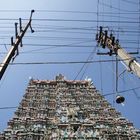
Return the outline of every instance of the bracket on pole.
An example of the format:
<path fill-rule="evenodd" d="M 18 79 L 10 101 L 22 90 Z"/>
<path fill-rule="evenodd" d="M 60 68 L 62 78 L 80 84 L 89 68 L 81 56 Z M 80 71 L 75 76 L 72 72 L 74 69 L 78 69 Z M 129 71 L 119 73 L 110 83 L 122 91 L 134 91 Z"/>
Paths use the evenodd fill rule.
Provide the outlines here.
<path fill-rule="evenodd" d="M 115 38 L 111 32 L 110 36 L 107 35 L 107 31 L 105 31 L 107 30 L 103 31 L 103 27 L 101 25 L 100 29 L 99 34 L 97 32 L 96 37 L 96 38 L 98 45 L 99 47 L 99 45 L 103 47 L 101 48 L 106 48 L 106 47 L 111 51 L 108 54 L 111 56 L 113 54 L 117 55 L 124 63 L 129 69 L 129 71 L 135 73 L 139 78 L 140 76 L 140 65 L 133 56 L 129 55 L 132 53 L 129 53 L 124 49 L 120 46 L 119 41 L 120 40 L 116 39 Z"/>
<path fill-rule="evenodd" d="M 15 35 L 16 39 L 18 36 L 18 32 L 17 27 L 18 23 L 16 21 L 15 26 Z"/>
<path fill-rule="evenodd" d="M 100 27 L 99 36 L 97 32 L 96 37 L 96 39 L 99 45 L 103 47 L 101 48 L 104 48 L 109 47 L 107 48 L 111 51 L 108 53 L 111 57 L 112 54 L 116 54 L 117 56 L 117 51 L 120 47 L 118 38 L 116 41 L 115 38 L 111 32 L 110 37 L 108 35 L 108 31 L 107 30 L 103 31 L 103 27 L 101 25 Z"/>
<path fill-rule="evenodd" d="M 33 31 L 31 24 L 32 18 L 32 16 L 35 11 L 36 10 L 31 10 L 30 21 L 30 28 L 32 33 L 34 33 L 34 29 Z"/>
<path fill-rule="evenodd" d="M 15 23 L 15 35 L 16 39 L 20 39 L 20 47 L 23 47 L 22 38 L 21 36 L 21 39 L 19 34 L 18 36 L 18 30 L 17 29 L 18 25 L 17 27 L 18 23 Z M 31 28 L 31 33 L 35 32 L 34 31 L 32 28 L 31 24 L 32 18 L 32 16 L 34 12 L 34 10 L 32 10 L 31 13 L 29 20 L 29 23 L 27 25 L 29 24 L 30 30 Z M 23 19 L 19 18 L 19 26 L 20 34 L 26 32 L 25 29 L 23 31 L 22 26 L 22 20 Z M 19 53 L 19 50 L 17 46 L 16 53 L 15 52 L 12 59 L 12 63 L 13 62 L 17 55 L 18 57 Z M 25 28 L 26 28 L 26 27 L 25 26 Z"/>
<path fill-rule="evenodd" d="M 24 31 L 22 29 L 22 20 L 23 19 L 19 18 L 19 28 L 20 32 Z M 21 39 L 20 47 L 23 47 L 22 41 Z"/>

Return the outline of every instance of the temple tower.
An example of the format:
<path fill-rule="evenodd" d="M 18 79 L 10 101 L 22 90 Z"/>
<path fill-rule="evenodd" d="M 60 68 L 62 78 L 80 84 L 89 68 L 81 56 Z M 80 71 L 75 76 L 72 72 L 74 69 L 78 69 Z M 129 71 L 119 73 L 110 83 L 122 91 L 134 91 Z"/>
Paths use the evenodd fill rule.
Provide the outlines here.
<path fill-rule="evenodd" d="M 134 128 L 133 124 L 125 118 L 121 116 L 120 112 L 116 111 L 116 109 L 111 106 L 95 87 L 90 79 L 73 81 L 71 80 L 67 80 L 62 74 L 56 76 L 55 80 L 37 80 L 31 79 L 26 90 L 25 94 L 16 111 L 13 118 L 9 120 L 7 128 L 0 134 L 0 140 L 64 140 L 62 139 L 69 140 L 140 140 L 140 132 Z"/>

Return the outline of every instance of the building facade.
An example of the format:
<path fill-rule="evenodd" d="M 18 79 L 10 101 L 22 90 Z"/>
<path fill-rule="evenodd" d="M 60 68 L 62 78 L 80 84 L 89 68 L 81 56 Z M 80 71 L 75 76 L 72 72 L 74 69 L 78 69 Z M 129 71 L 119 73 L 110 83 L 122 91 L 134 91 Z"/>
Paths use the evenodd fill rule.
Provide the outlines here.
<path fill-rule="evenodd" d="M 0 140 L 65 140 L 126 140 L 140 140 L 140 132 L 134 128 L 133 124 L 126 119 L 122 117 L 120 113 L 115 110 L 99 92 L 92 83 L 90 79 L 84 80 L 83 81 L 79 80 L 74 81 L 70 80 L 66 80 L 65 76 L 61 75 L 56 76 L 55 80 L 37 80 L 31 79 L 21 102 L 15 113 L 13 119 L 9 120 L 7 128 L 0 134 Z"/>

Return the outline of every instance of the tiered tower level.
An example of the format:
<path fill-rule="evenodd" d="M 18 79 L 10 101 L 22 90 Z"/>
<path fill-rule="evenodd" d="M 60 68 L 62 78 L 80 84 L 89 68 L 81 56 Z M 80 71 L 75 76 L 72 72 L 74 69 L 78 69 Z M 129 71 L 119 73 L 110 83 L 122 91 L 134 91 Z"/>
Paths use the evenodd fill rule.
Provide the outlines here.
<path fill-rule="evenodd" d="M 122 117 L 120 113 L 115 110 L 99 92 L 92 83 L 90 79 L 84 80 L 79 80 L 74 81 L 70 80 L 66 80 L 64 76 L 60 74 L 61 75 L 56 76 L 55 80 L 37 80 L 31 79 L 26 90 L 26 92 L 18 108 L 15 113 L 13 118 L 8 122 L 8 127 L 0 135 L 0 140 L 140 140 L 140 132 L 133 127 L 133 124 L 123 117 Z"/>

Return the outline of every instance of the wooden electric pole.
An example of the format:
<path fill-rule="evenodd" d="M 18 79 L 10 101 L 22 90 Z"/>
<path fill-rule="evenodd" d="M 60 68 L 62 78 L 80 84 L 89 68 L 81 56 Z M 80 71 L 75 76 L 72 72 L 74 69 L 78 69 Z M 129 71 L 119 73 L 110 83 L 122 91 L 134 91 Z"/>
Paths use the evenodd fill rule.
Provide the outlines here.
<path fill-rule="evenodd" d="M 107 54 L 112 55 L 114 52 L 114 54 L 118 54 L 117 55 L 125 64 L 128 68 L 129 71 L 135 73 L 140 79 L 140 65 L 133 56 L 132 56 L 124 49 L 119 45 L 119 40 L 115 40 L 115 38 L 111 32 L 110 36 L 108 36 L 108 32 L 106 29 L 104 32 L 102 27 L 100 27 L 100 30 L 98 34 L 97 32 L 96 39 L 99 45 L 101 45 L 103 49 L 104 48 L 106 47 L 111 51 Z"/>
<path fill-rule="evenodd" d="M 23 30 L 21 24 L 21 18 L 20 21 L 20 32 L 18 35 L 17 28 L 17 23 L 15 23 L 15 33 L 16 39 L 14 43 L 13 40 L 13 36 L 11 39 L 11 47 L 8 53 L 3 61 L 0 65 L 0 80 L 1 80 L 3 75 L 6 70 L 7 67 L 12 59 L 14 60 L 17 55 L 19 54 L 18 49 L 19 43 L 22 47 L 22 39 L 24 35 L 29 27 L 31 28 L 31 32 L 33 33 L 34 31 L 31 26 L 32 16 L 34 12 L 34 10 L 32 10 L 31 13 L 29 20 L 29 21 Z"/>

